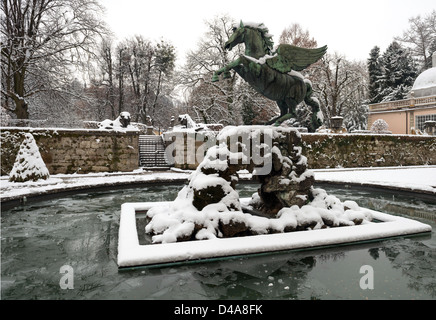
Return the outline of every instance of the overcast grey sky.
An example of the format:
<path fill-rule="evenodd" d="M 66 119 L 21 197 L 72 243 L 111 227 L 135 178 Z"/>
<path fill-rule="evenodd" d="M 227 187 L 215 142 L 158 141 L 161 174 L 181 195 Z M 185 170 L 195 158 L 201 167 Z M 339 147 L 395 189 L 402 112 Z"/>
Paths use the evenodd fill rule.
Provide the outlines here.
<path fill-rule="evenodd" d="M 409 27 L 408 19 L 419 15 L 423 16 L 436 9 L 436 0 L 368 0 L 362 1 L 336 0 L 233 0 L 122 0 L 100 0 L 107 9 L 105 19 L 112 30 L 119 39 L 139 34 L 151 40 L 158 40 L 162 38 L 171 42 L 177 48 L 179 64 L 183 61 L 186 51 L 194 49 L 206 30 L 204 22 L 222 14 L 226 14 L 238 21 L 263 22 L 273 36 L 276 44 L 283 29 L 294 23 L 298 23 L 313 36 L 320 46 L 327 44 L 330 53 L 337 52 L 344 55 L 349 59 L 366 60 L 371 49 L 377 44 L 383 51 L 393 41 L 393 37 L 401 35 Z"/>

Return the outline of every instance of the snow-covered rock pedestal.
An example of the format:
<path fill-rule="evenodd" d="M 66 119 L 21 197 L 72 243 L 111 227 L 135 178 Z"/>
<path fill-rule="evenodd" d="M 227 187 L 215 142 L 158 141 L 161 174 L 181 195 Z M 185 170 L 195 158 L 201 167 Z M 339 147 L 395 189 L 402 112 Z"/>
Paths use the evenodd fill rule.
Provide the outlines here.
<path fill-rule="evenodd" d="M 343 203 L 335 197 L 329 195 L 323 190 L 313 188 L 314 178 L 313 173 L 307 169 L 306 158 L 301 153 L 301 136 L 297 131 L 291 128 L 256 126 L 225 127 L 217 137 L 217 145 L 210 148 L 203 160 L 189 179 L 189 184 L 182 189 L 175 200 L 160 206 L 153 206 L 147 213 L 148 222 L 145 233 L 153 234 L 153 243 L 162 243 L 253 235 L 356 225 L 371 221 L 371 213 L 360 208 L 355 202 L 347 201 Z M 262 185 L 247 204 L 242 205 L 235 187 L 238 180 L 239 170 L 248 170 Z"/>
<path fill-rule="evenodd" d="M 310 191 L 314 181 L 313 173 L 307 170 L 307 159 L 301 153 L 301 136 L 297 131 L 289 128 L 241 127 L 227 127 L 217 137 L 218 145 L 209 149 L 204 160 L 199 165 L 196 172 L 191 179 L 191 185 L 194 191 L 193 204 L 198 210 L 202 210 L 206 205 L 219 202 L 232 193 L 238 180 L 238 171 L 247 170 L 262 184 L 254 198 L 251 204 L 253 208 L 270 217 L 275 217 L 281 208 L 296 205 L 300 207 L 310 199 Z M 233 201 L 227 204 L 228 210 L 239 209 L 240 205 Z M 227 185 L 215 179 L 220 178 L 225 180 L 232 191 L 225 191 L 222 186 Z"/>

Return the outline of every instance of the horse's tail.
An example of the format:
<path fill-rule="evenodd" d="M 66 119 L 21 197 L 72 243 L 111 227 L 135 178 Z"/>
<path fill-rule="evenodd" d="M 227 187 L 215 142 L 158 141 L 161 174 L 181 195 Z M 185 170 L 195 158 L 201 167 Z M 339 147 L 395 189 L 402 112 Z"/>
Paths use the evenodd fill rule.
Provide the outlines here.
<path fill-rule="evenodd" d="M 314 132 L 317 128 L 321 126 L 323 119 L 322 113 L 320 110 L 320 105 L 319 100 L 315 97 L 313 95 L 313 91 L 311 82 L 307 79 L 303 79 L 306 85 L 306 95 L 304 99 L 305 103 L 311 107 L 312 107 L 312 111 L 311 124 L 309 130 L 310 132 Z"/>

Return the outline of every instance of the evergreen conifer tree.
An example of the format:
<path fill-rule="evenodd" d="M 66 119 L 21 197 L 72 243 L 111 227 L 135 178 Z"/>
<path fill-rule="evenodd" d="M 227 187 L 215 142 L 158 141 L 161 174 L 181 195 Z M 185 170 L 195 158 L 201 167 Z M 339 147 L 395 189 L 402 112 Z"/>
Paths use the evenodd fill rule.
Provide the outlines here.
<path fill-rule="evenodd" d="M 376 45 L 370 52 L 370 56 L 367 62 L 367 66 L 369 75 L 369 103 L 379 103 L 382 98 L 380 95 L 380 79 L 382 78 L 383 72 L 380 60 L 380 48 Z"/>
<path fill-rule="evenodd" d="M 383 74 L 379 82 L 380 90 L 380 94 L 382 98 L 382 101 L 389 101 L 405 99 L 410 91 L 417 76 L 417 69 L 414 61 L 409 52 L 401 46 L 398 42 L 394 41 L 385 51 L 381 59 L 383 71 Z"/>

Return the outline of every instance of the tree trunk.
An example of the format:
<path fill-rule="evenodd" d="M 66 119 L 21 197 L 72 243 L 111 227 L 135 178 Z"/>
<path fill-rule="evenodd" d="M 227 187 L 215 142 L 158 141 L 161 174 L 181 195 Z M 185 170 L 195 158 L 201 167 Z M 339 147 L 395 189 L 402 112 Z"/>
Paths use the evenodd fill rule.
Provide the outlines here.
<path fill-rule="evenodd" d="M 154 125 L 155 117 L 155 111 L 157 103 L 158 98 L 159 98 L 161 86 L 162 75 L 162 71 L 160 71 L 159 74 L 158 79 L 157 90 L 155 94 L 155 98 L 153 103 L 151 113 L 152 121 L 152 125 Z"/>
<path fill-rule="evenodd" d="M 15 104 L 15 108 L 14 112 L 18 119 L 29 119 L 28 105 L 24 98 L 25 94 L 25 85 L 26 68 L 22 65 L 25 64 L 21 61 L 19 61 L 19 65 L 23 66 L 19 72 L 15 72 L 13 76 L 14 85 L 13 92 L 11 96 Z"/>
<path fill-rule="evenodd" d="M 14 99 L 15 101 L 15 108 L 14 112 L 17 117 L 17 119 L 29 119 L 28 105 L 24 99 Z"/>

